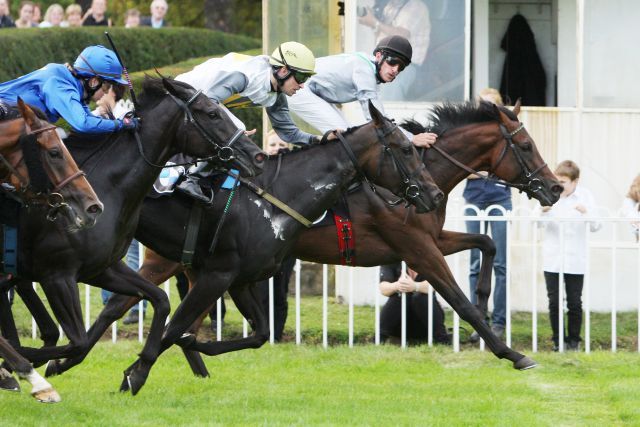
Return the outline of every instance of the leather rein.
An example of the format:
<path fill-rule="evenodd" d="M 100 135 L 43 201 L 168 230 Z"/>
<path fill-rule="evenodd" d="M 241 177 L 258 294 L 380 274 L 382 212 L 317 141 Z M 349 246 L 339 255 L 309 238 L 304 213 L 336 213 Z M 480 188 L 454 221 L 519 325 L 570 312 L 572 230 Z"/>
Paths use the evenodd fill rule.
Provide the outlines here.
<path fill-rule="evenodd" d="M 522 173 L 527 181 L 525 184 L 512 183 L 502 179 L 496 178 L 494 173 L 490 171 L 489 176 L 484 175 L 462 163 L 453 157 L 435 144 L 430 147 L 434 149 L 449 161 L 461 169 L 486 181 L 506 186 L 515 188 L 521 191 L 530 191 L 534 193 L 543 189 L 543 184 L 541 180 L 534 177 L 548 164 L 544 163 L 533 171 L 530 171 L 525 162 L 520 148 L 513 142 L 513 137 L 525 128 L 522 122 L 514 131 L 509 132 L 504 125 L 500 123 L 499 127 L 506 143 L 496 163 L 491 169 L 496 170 L 505 157 L 508 149 L 511 149 L 522 170 Z"/>

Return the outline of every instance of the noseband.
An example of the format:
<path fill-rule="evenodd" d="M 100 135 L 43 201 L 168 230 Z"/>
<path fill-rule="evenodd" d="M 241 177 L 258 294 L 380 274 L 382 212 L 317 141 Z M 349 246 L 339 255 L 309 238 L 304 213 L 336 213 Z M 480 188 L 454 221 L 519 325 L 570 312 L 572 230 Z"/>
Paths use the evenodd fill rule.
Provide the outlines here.
<path fill-rule="evenodd" d="M 513 142 L 513 137 L 525 128 L 522 122 L 514 131 L 509 132 L 503 124 L 499 123 L 500 130 L 506 143 L 495 165 L 491 168 L 495 171 L 506 156 L 507 149 L 511 149 L 522 170 L 522 174 L 528 182 L 523 184 L 513 183 L 500 179 L 493 178 L 494 174 L 490 171 L 490 176 L 483 175 L 460 162 L 436 145 L 431 147 L 452 163 L 464 170 L 482 179 L 506 186 L 515 188 L 521 191 L 528 191 L 535 193 L 539 191 L 543 188 L 543 184 L 541 180 L 534 177 L 548 164 L 544 163 L 533 171 L 530 171 L 525 162 L 520 148 Z"/>
<path fill-rule="evenodd" d="M 382 149 L 379 162 L 381 166 L 385 154 L 389 154 L 394 162 L 394 166 L 401 176 L 403 183 L 402 191 L 405 197 L 395 202 L 387 202 L 393 206 L 400 203 L 403 199 L 407 201 L 418 198 L 421 194 L 421 186 L 414 182 L 417 175 L 420 174 L 425 166 L 423 162 L 416 170 L 411 173 L 406 166 L 395 154 L 386 140 L 386 137 L 394 132 L 399 127 L 395 125 L 385 131 L 377 127 L 375 128 L 378 142 L 382 145 Z M 338 138 L 353 164 L 356 170 L 357 176 L 368 184 L 374 193 L 377 193 L 376 189 L 357 162 L 356 157 L 342 134 L 338 132 L 335 132 Z"/>
<path fill-rule="evenodd" d="M 57 183 L 53 182 L 54 188 L 44 199 L 44 203 L 51 207 L 46 218 L 52 221 L 56 219 L 58 209 L 69 205 L 65 202 L 64 196 L 60 192 L 63 188 L 79 177 L 85 176 L 85 174 L 81 169 Z M 36 194 L 30 198 L 27 194 L 31 188 L 29 184 L 29 180 L 25 177 L 1 155 L 0 160 L 9 170 L 9 172 L 18 178 L 22 185 L 21 193 L 24 197 L 19 200 L 27 206 L 43 202 L 42 194 Z M 32 131 L 26 134 L 28 136 L 35 135 L 37 136 L 45 132 L 57 130 L 55 125 L 50 126 Z"/>

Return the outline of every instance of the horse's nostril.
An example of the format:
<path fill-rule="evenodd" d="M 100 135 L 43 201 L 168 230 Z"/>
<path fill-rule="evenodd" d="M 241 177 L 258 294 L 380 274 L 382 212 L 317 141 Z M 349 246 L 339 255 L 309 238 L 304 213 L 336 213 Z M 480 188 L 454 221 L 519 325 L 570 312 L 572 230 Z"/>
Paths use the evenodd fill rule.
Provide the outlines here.
<path fill-rule="evenodd" d="M 102 213 L 102 208 L 97 204 L 93 204 L 86 209 L 86 212 L 93 215 L 98 215 Z"/>
<path fill-rule="evenodd" d="M 438 203 L 442 201 L 444 198 L 444 193 L 440 191 L 440 193 L 439 191 L 435 197 L 434 196 L 434 201 L 438 202 Z"/>
<path fill-rule="evenodd" d="M 265 159 L 265 154 L 261 152 L 261 153 L 256 154 L 255 159 L 257 163 L 263 163 Z"/>
<path fill-rule="evenodd" d="M 553 185 L 552 190 L 553 193 L 562 193 L 562 192 L 564 189 L 562 185 L 556 184 L 557 185 Z"/>

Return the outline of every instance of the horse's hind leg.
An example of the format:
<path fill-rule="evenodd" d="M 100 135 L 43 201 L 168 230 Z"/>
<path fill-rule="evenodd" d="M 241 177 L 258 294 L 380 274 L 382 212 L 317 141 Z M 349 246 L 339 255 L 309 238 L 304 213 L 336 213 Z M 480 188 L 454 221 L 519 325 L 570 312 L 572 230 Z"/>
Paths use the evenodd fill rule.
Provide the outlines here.
<path fill-rule="evenodd" d="M 482 260 L 476 288 L 477 300 L 477 306 L 486 318 L 488 304 L 488 300 L 491 293 L 491 280 L 493 263 L 496 252 L 496 248 L 492 239 L 488 236 L 484 234 L 478 234 L 455 232 L 442 230 L 436 242 L 443 255 L 447 256 L 456 253 L 466 250 L 479 249 L 482 254 Z"/>
<path fill-rule="evenodd" d="M 54 403 L 62 401 L 59 395 L 49 383 L 36 372 L 26 359 L 19 355 L 6 339 L 0 336 L 0 355 L 19 376 L 32 384 L 32 390 L 31 394 L 39 401 L 45 403 Z M 0 382 L 5 390 L 19 391 L 19 386 L 17 382 L 6 370 L 0 367 Z M 12 388 L 7 388 L 13 383 L 14 383 Z"/>
<path fill-rule="evenodd" d="M 34 318 L 40 331 L 40 337 L 43 342 L 45 347 L 55 346 L 60 336 L 58 327 L 40 298 L 35 291 L 30 281 L 26 281 L 20 280 L 16 286 L 17 293 L 20 296 L 27 308 Z"/>
<path fill-rule="evenodd" d="M 251 348 L 259 348 L 268 340 L 269 334 L 268 322 L 262 309 L 261 300 L 261 295 L 257 287 L 253 284 L 243 286 L 233 287 L 229 289 L 229 293 L 240 312 L 249 322 L 254 330 L 254 334 L 246 338 L 224 341 L 214 341 L 204 342 L 194 341 L 190 342 L 187 348 L 195 350 L 210 356 Z"/>

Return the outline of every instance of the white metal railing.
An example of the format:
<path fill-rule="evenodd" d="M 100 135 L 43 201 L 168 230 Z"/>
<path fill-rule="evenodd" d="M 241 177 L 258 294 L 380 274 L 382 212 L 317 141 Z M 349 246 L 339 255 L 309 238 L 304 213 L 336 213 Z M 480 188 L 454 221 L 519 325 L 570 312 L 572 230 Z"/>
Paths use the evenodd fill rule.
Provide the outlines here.
<path fill-rule="evenodd" d="M 591 316 L 593 300 L 591 253 L 595 250 L 610 250 L 609 288 L 611 320 L 611 352 L 617 351 L 617 329 L 618 299 L 617 292 L 621 289 L 620 278 L 624 276 L 624 282 L 628 287 L 630 282 L 634 283 L 638 324 L 637 334 L 640 338 L 640 244 L 634 239 L 624 238 L 625 233 L 619 233 L 617 229 L 620 224 L 628 228 L 633 219 L 616 216 L 599 216 L 588 219 L 604 224 L 596 238 L 591 237 L 586 223 L 589 250 L 583 291 L 584 333 L 584 352 L 591 352 Z M 529 252 L 526 268 L 531 269 L 526 274 L 529 278 L 527 293 L 531 299 L 528 311 L 532 313 L 532 334 L 531 351 L 538 352 L 538 324 L 539 299 L 538 290 L 540 283 L 539 274 L 542 270 L 539 264 L 538 249 L 538 224 L 550 221 L 558 221 L 562 231 L 565 224 L 572 222 L 584 222 L 584 219 L 540 217 L 533 212 L 515 214 L 498 206 L 491 206 L 485 211 L 477 211 L 477 216 L 449 215 L 446 229 L 463 229 L 465 220 L 480 221 L 482 230 L 488 221 L 507 221 L 507 319 L 505 342 L 511 346 L 511 315 L 513 304 L 512 297 L 513 285 L 510 279 L 514 272 L 512 252 L 516 249 Z M 300 281 L 301 263 L 297 261 L 295 267 L 294 308 L 295 318 L 295 343 L 301 345 L 304 326 L 301 321 L 301 292 Z M 328 265 L 322 265 L 322 346 L 328 347 L 329 318 L 328 313 Z M 354 343 L 354 276 L 350 273 L 348 277 L 348 344 L 351 348 Z M 382 303 L 376 282 L 367 287 L 374 295 L 374 344 L 380 345 L 380 307 Z M 462 263 L 463 254 L 453 254 L 448 260 L 458 284 L 468 294 L 462 278 L 468 270 L 468 263 Z M 453 312 L 453 351 L 460 351 L 459 316 Z M 564 287 L 559 285 L 559 331 L 564 331 Z M 268 317 L 271 332 L 274 328 L 273 281 L 270 279 Z M 402 297 L 401 346 L 406 348 L 406 300 Z M 89 286 L 85 285 L 85 322 L 88 329 L 90 321 L 91 294 Z M 221 300 L 217 300 L 216 340 L 222 340 Z M 433 345 L 433 327 L 432 323 L 433 303 L 429 297 L 429 319 L 428 346 Z M 493 209 L 501 209 L 504 216 L 491 216 L 487 213 Z M 618 270 L 633 270 L 635 278 L 619 274 Z M 117 341 L 117 321 L 112 326 L 112 341 Z M 143 322 L 139 321 L 138 340 L 143 341 Z M 635 252 L 633 257 L 620 256 L 621 249 Z M 523 239 L 515 238 L 514 227 L 518 229 L 518 233 L 530 237 Z M 243 336 L 248 336 L 248 324 L 245 319 L 243 323 Z M 564 351 L 563 333 L 560 333 L 559 351 Z M 32 318 L 32 337 L 36 337 L 37 326 Z M 165 281 L 164 288 L 169 296 L 169 284 Z M 480 340 L 479 348 L 484 350 L 484 342 Z M 273 331 L 268 340 L 274 342 Z M 142 302 L 139 313 L 142 321 Z M 636 350 L 640 353 L 640 339 Z M 560 283 L 563 284 L 561 271 Z M 462 212 L 470 206 L 464 206 Z M 608 228 L 610 235 L 606 236 Z"/>

